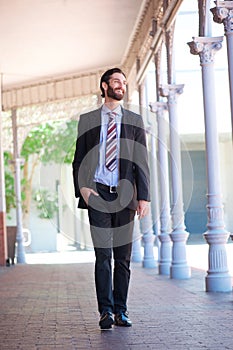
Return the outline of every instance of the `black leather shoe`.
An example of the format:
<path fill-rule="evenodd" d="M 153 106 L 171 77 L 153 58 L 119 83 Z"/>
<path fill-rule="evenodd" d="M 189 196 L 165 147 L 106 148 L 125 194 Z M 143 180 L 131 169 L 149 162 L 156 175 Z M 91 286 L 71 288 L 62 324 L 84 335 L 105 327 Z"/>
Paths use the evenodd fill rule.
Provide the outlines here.
<path fill-rule="evenodd" d="M 108 311 L 102 313 L 100 318 L 99 325 L 102 330 L 111 329 L 113 324 L 114 324 L 114 318 L 112 313 Z"/>
<path fill-rule="evenodd" d="M 115 325 L 118 326 L 127 327 L 131 327 L 132 325 L 132 323 L 128 316 L 128 313 L 127 312 L 123 312 L 121 313 L 117 313 L 115 316 Z"/>

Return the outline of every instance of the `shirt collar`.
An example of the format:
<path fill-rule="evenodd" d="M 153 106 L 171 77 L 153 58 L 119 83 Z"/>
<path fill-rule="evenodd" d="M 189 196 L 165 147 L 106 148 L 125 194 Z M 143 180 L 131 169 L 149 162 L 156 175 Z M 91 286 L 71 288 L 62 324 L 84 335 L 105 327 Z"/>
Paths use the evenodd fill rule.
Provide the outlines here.
<path fill-rule="evenodd" d="M 106 114 L 110 112 L 115 112 L 116 114 L 121 116 L 122 112 L 121 110 L 121 106 L 119 104 L 114 110 L 110 110 L 105 104 L 102 106 L 102 112 L 103 110 L 104 114 Z"/>
<path fill-rule="evenodd" d="M 119 104 L 114 110 L 110 110 L 105 104 L 103 104 L 102 109 L 102 116 L 104 119 L 104 123 L 108 123 L 108 118 L 109 118 L 108 114 L 109 112 L 113 112 L 116 113 L 116 121 L 117 123 L 121 121 L 122 113 L 121 107 Z"/>

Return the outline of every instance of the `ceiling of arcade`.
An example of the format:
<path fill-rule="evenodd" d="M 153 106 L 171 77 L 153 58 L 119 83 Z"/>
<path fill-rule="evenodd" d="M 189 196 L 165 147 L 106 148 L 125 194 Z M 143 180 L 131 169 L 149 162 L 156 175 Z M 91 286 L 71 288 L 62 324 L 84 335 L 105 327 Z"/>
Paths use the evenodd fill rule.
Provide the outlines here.
<path fill-rule="evenodd" d="M 10 125 L 10 110 L 16 107 L 19 118 L 19 127 L 23 129 L 22 138 L 34 124 L 47 120 L 62 118 L 72 118 L 80 113 L 80 109 L 97 104 L 99 89 L 99 76 L 107 68 L 111 66 L 121 66 L 128 76 L 129 86 L 129 97 L 136 87 L 136 84 L 142 80 L 147 66 L 161 42 L 164 30 L 169 28 L 183 0 L 135 0 L 131 1 L 119 0 L 78 1 L 74 0 L 43 0 L 39 1 L 27 0 L 1 0 L 0 4 L 1 18 L 0 27 L 1 43 L 0 64 L 2 80 L 2 90 L 3 122 L 3 129 L 7 130 Z M 9 135 L 5 134 L 5 148 L 10 140 Z"/>

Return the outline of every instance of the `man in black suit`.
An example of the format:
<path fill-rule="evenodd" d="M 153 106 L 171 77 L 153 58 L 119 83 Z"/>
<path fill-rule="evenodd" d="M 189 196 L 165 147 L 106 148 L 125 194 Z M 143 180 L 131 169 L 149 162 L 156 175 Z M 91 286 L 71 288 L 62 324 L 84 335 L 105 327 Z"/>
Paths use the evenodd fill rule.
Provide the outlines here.
<path fill-rule="evenodd" d="M 99 325 L 101 329 L 110 329 L 113 325 L 129 327 L 132 323 L 128 316 L 127 307 L 127 299 L 130 276 L 130 262 L 132 245 L 133 226 L 135 211 L 141 219 L 148 214 L 148 204 L 150 198 L 148 158 L 146 146 L 146 136 L 141 116 L 123 108 L 120 102 L 123 98 L 126 91 L 126 76 L 119 68 L 112 68 L 103 74 L 100 81 L 100 89 L 105 100 L 103 105 L 100 109 L 81 115 L 78 126 L 78 135 L 73 163 L 73 175 L 75 191 L 75 195 L 79 200 L 78 208 L 88 208 L 89 224 L 96 257 L 95 268 L 95 279 L 98 308 L 100 315 Z M 114 271 L 112 280 L 112 252 L 114 260 Z"/>

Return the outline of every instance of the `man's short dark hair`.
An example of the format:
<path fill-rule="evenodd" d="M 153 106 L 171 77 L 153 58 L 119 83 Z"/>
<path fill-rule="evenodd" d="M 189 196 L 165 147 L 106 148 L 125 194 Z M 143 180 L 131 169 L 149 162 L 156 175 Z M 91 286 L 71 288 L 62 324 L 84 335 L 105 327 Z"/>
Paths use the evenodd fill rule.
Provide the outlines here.
<path fill-rule="evenodd" d="M 124 75 L 124 77 L 126 77 L 123 71 L 119 68 L 114 68 L 107 70 L 102 76 L 100 82 L 100 88 L 102 93 L 101 96 L 104 97 L 105 97 L 105 92 L 102 86 L 103 81 L 104 82 L 108 84 L 109 86 L 109 81 L 111 77 L 114 73 L 120 73 Z"/>

